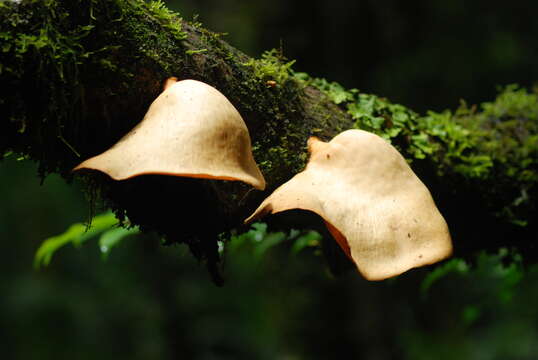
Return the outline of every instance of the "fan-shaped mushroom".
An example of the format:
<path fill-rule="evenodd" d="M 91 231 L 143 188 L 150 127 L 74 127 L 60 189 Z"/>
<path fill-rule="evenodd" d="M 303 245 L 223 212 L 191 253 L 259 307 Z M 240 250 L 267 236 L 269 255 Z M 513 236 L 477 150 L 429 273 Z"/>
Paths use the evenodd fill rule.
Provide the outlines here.
<path fill-rule="evenodd" d="M 262 191 L 265 187 L 265 181 L 252 156 L 251 142 L 247 127 L 238 112 L 222 93 L 205 83 L 193 80 L 185 80 L 177 82 L 172 78 L 166 82 L 164 90 L 151 105 L 143 120 L 132 130 L 110 149 L 99 155 L 82 162 L 73 170 L 90 169 L 101 171 L 116 180 L 122 180 L 145 174 L 157 174 L 201 178 L 243 181 Z"/>
<path fill-rule="evenodd" d="M 272 193 L 245 222 L 250 222 L 269 213 L 276 213 L 293 209 L 301 209 L 311 211 L 322 217 L 329 231 L 345 252 L 355 263 L 360 273 L 369 280 L 380 280 L 395 276 L 412 268 L 436 262 L 450 255 L 453 250 L 447 224 L 437 209 L 427 188 L 412 171 L 401 154 L 385 140 L 369 132 L 358 130 L 347 130 L 326 143 L 312 137 L 308 142 L 310 157 L 307 167 Z"/>

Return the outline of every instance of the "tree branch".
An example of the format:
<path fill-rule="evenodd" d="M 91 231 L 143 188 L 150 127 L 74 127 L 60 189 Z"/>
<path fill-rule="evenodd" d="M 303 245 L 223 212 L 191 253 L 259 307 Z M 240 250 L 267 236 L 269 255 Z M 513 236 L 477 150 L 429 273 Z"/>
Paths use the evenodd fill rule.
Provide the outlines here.
<path fill-rule="evenodd" d="M 376 96 L 345 89 L 336 84 L 295 72 L 279 50 L 268 52 L 260 59 L 251 59 L 222 40 L 220 35 L 204 29 L 200 24 L 186 22 L 157 2 L 126 0 L 52 0 L 44 1 L 28 0 L 21 3 L 0 1 L 0 80 L 0 153 L 16 152 L 38 161 L 41 176 L 56 171 L 71 180 L 70 170 L 81 161 L 106 150 L 141 120 L 150 103 L 159 94 L 163 79 L 172 76 L 201 80 L 217 88 L 234 104 L 246 122 L 253 141 L 255 157 L 268 183 L 266 192 L 251 191 L 240 183 L 217 182 L 148 176 L 115 183 L 104 176 L 95 175 L 86 179 L 88 191 L 96 193 L 122 217 L 127 215 L 134 224 L 165 234 L 170 241 L 186 241 L 197 256 L 210 258 L 216 256 L 215 234 L 239 226 L 243 218 L 271 191 L 303 168 L 307 158 L 306 139 L 313 135 L 328 140 L 344 129 L 360 128 L 377 133 L 393 143 L 411 163 L 413 168 L 430 189 L 452 232 L 457 254 L 465 255 L 479 249 L 496 249 L 501 246 L 516 247 L 527 252 L 530 258 L 536 257 L 538 158 L 538 95 L 511 87 L 495 101 L 478 108 L 463 106 L 454 113 L 432 113 L 422 116 L 405 107 Z"/>

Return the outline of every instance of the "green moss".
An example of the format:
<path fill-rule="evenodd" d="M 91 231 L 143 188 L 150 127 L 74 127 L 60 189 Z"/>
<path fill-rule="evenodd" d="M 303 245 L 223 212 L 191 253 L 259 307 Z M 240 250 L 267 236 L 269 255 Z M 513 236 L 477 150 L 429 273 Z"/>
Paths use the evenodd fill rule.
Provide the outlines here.
<path fill-rule="evenodd" d="M 476 107 L 469 109 L 464 102 L 454 114 L 447 110 L 443 112 L 429 112 L 423 117 L 401 105 L 392 103 L 387 100 L 373 95 L 361 93 L 356 89 L 346 90 L 337 83 L 330 83 L 323 79 L 312 79 L 307 83 L 316 87 L 323 92 L 336 104 L 343 106 L 355 121 L 354 127 L 376 133 L 390 141 L 405 137 L 408 141 L 396 141 L 396 146 L 416 159 L 422 159 L 439 153 L 443 158 L 437 157 L 438 162 L 446 162 L 449 167 L 455 167 L 467 176 L 482 178 L 488 175 L 494 160 L 505 162 L 515 157 L 524 164 L 534 164 L 527 156 L 536 143 L 538 115 L 538 100 L 536 94 L 530 94 L 516 86 L 510 86 L 503 90 L 494 102 L 485 103 L 481 105 L 482 112 L 476 112 Z M 305 75 L 301 73 L 301 78 L 305 80 Z"/>
<path fill-rule="evenodd" d="M 295 61 L 296 60 L 289 61 L 285 58 L 280 50 L 273 49 L 263 53 L 261 59 L 252 59 L 242 65 L 252 68 L 254 76 L 258 79 L 263 81 L 270 82 L 270 83 L 266 83 L 268 87 L 275 86 L 281 86 L 289 79 L 292 72 L 291 68 Z M 276 83 L 271 83 L 273 80 Z"/>
<path fill-rule="evenodd" d="M 178 50 L 182 49 L 182 41 L 186 39 L 187 35 L 182 29 L 182 20 L 178 13 L 170 11 L 162 1 L 137 1 L 115 0 L 124 2 L 120 7 L 122 10 L 121 23 L 125 33 L 128 37 L 123 38 L 122 33 L 116 33 L 115 41 L 119 43 L 126 43 L 134 47 L 134 54 L 140 52 L 143 56 L 148 58 L 155 62 L 156 67 L 169 74 L 173 73 L 177 68 L 179 60 L 177 54 Z"/>
<path fill-rule="evenodd" d="M 234 53 L 218 39 L 213 39 L 218 45 L 228 61 L 229 70 L 223 72 L 234 76 L 225 77 L 221 85 L 223 92 L 238 109 L 248 123 L 256 124 L 256 128 L 251 128 L 250 132 L 253 139 L 253 150 L 254 156 L 269 184 L 279 184 L 288 179 L 290 173 L 294 173 L 301 170 L 305 163 L 305 147 L 309 132 L 308 119 L 305 119 L 302 109 L 302 103 L 303 85 L 292 76 L 293 72 L 292 67 L 294 61 L 288 61 L 278 50 L 271 50 L 263 53 L 261 58 L 245 61 L 246 57 L 239 53 Z"/>
<path fill-rule="evenodd" d="M 536 202 L 538 195 L 538 94 L 529 92 L 513 84 L 503 89 L 494 101 L 481 104 L 478 111 L 474 106 L 470 108 L 464 103 L 454 116 L 454 121 L 468 130 L 474 146 L 468 152 L 470 157 L 487 157 L 491 163 L 487 176 L 491 179 L 492 187 L 508 189 L 503 193 L 503 203 L 498 208 L 498 215 L 508 219 L 517 225 L 526 225 L 535 213 L 537 209 Z M 473 168 L 469 165 L 459 171 L 464 174 L 469 173 Z"/>
<path fill-rule="evenodd" d="M 186 54 L 189 55 L 200 54 L 208 51 L 208 49 L 199 49 L 197 50 L 186 50 Z"/>
<path fill-rule="evenodd" d="M 69 177 L 71 168 L 82 159 L 106 149 L 140 120 L 160 89 L 162 79 L 172 75 L 195 78 L 208 82 L 217 88 L 234 104 L 246 121 L 252 137 L 255 157 L 270 185 L 277 186 L 302 169 L 307 159 L 306 140 L 314 134 L 325 140 L 348 128 L 359 128 L 379 134 L 397 147 L 416 169 L 422 170 L 436 180 L 450 182 L 455 188 L 476 190 L 479 186 L 487 187 L 484 196 L 494 199 L 487 205 L 505 219 L 524 225 L 536 213 L 538 140 L 537 135 L 537 95 L 515 87 L 506 88 L 495 101 L 476 107 L 461 106 L 456 112 L 430 112 L 422 116 L 403 106 L 355 89 L 347 90 L 336 83 L 294 72 L 290 62 L 277 49 L 266 52 L 258 59 L 252 60 L 221 40 L 222 35 L 200 28 L 199 24 L 182 23 L 177 15 L 167 10 L 162 1 L 98 0 L 0 2 L 0 76 L 3 85 L 0 90 L 0 155 L 12 151 L 40 161 L 40 173 L 59 172 Z M 97 193 L 107 188 L 103 181 L 98 181 L 93 188 Z M 141 212 L 138 222 L 147 221 L 147 214 Z M 146 228 L 161 227 L 157 220 Z M 120 218 L 125 209 L 116 207 Z"/>
<path fill-rule="evenodd" d="M 92 133 L 102 132 L 103 143 L 109 143 L 108 136 L 115 137 L 116 128 L 127 129 L 133 126 L 132 118 L 123 124 L 113 124 L 96 121 L 87 124 L 93 116 L 80 111 L 90 106 L 96 111 L 113 111 L 98 108 L 99 104 L 87 104 L 88 99 L 101 103 L 104 97 L 118 98 L 118 105 L 122 102 L 121 98 L 140 97 L 136 84 L 151 81 L 146 78 L 152 72 L 161 74 L 163 79 L 179 66 L 177 52 L 186 36 L 178 15 L 168 10 L 162 1 L 136 1 L 122 0 L 100 1 L 49 1 L 2 2 L 0 9 L 0 74 L 2 81 L 0 108 L 0 133 L 9 134 L 18 133 L 17 137 L 0 136 L 0 154 L 10 150 L 27 155 L 40 162 L 40 172 L 42 177 L 51 172 L 59 172 L 67 176 L 72 165 L 86 154 L 94 152 L 99 143 L 80 145 L 78 139 L 85 128 Z M 93 84 L 97 93 L 88 95 L 87 91 Z M 146 103 L 147 94 L 140 98 L 142 104 Z M 21 86 L 21 82 L 33 85 L 29 87 Z M 103 83 L 111 84 L 105 88 L 101 88 Z M 27 102 L 32 102 L 32 109 L 27 106 Z M 144 73 L 135 71 L 140 68 Z"/>
<path fill-rule="evenodd" d="M 280 144 L 271 146 L 267 149 L 262 147 L 259 142 L 253 144 L 253 152 L 256 159 L 260 159 L 257 163 L 261 170 L 272 184 L 279 184 L 286 180 L 290 173 L 294 174 L 302 170 L 306 163 L 307 157 L 306 146 L 299 146 L 298 150 L 296 146 L 292 147 L 297 150 L 290 150 L 290 137 L 280 137 Z M 279 169 L 279 171 L 275 173 L 275 169 Z"/>
<path fill-rule="evenodd" d="M 429 112 L 427 116 L 420 118 L 418 129 L 422 133 L 428 135 L 433 145 L 432 155 L 442 166 L 438 168 L 441 173 L 450 169 L 468 178 L 475 178 L 484 179 L 494 176 L 507 176 L 518 182 L 537 181 L 538 149 L 538 100 L 536 95 L 514 86 L 510 86 L 502 90 L 495 101 L 482 104 L 477 112 L 477 107 L 469 108 L 464 101 L 455 113 L 447 111 L 440 113 Z"/>
<path fill-rule="evenodd" d="M 45 173 L 58 170 L 61 165 L 61 160 L 52 155 L 49 163 L 43 159 L 48 149 L 43 149 L 44 138 L 50 136 L 63 146 L 68 144 L 66 133 L 70 125 L 68 115 L 76 102 L 74 89 L 79 84 L 79 72 L 82 65 L 96 60 L 96 53 L 100 58 L 110 48 L 89 49 L 84 43 L 95 30 L 90 18 L 75 25 L 73 21 L 77 16 L 67 8 L 54 0 L 4 4 L 0 10 L 0 37 L 6 41 L 1 50 L 0 73 L 4 87 L 2 97 L 5 101 L 2 105 L 0 130 L 9 131 L 16 127 L 21 138 L 12 139 L 9 144 L 0 142 L 0 151 L 13 150 L 20 153 L 29 154 L 33 159 L 41 160 L 40 173 Z M 28 109 L 23 103 L 28 99 L 34 100 L 32 109 Z M 24 88 L 14 86 L 19 82 L 26 82 L 32 86 Z M 76 156 L 76 150 L 71 146 L 66 148 Z"/>
<path fill-rule="evenodd" d="M 536 210 L 535 200 L 538 196 L 538 95 L 512 85 L 502 89 L 495 101 L 484 103 L 479 106 L 468 107 L 464 101 L 456 111 L 430 112 L 422 116 L 401 105 L 392 103 L 385 99 L 372 95 L 362 93 L 355 89 L 346 90 L 338 84 L 321 79 L 312 79 L 304 74 L 299 74 L 300 79 L 324 92 L 330 99 L 348 112 L 355 121 L 353 127 L 366 130 L 380 135 L 395 145 L 410 162 L 417 160 L 431 164 L 440 178 L 449 177 L 463 188 L 479 182 L 490 188 L 488 193 L 495 192 L 502 194 L 496 201 L 489 200 L 491 209 L 496 208 L 497 215 L 515 224 L 526 225 Z"/>
<path fill-rule="evenodd" d="M 352 89 L 348 90 L 344 89 L 341 85 L 335 82 L 329 82 L 325 79 L 319 78 L 310 78 L 308 74 L 304 73 L 295 73 L 294 75 L 299 79 L 317 88 L 327 95 L 331 101 L 332 101 L 336 104 L 351 102 L 354 100 L 354 95 L 359 91 L 356 89 Z"/>
<path fill-rule="evenodd" d="M 186 32 L 182 31 L 181 18 L 178 13 L 174 12 L 167 8 L 165 3 L 160 0 L 153 0 L 155 1 L 143 2 L 134 2 L 135 6 L 139 6 L 139 8 L 143 10 L 147 9 L 150 12 L 143 11 L 139 14 L 144 15 L 151 14 L 155 20 L 157 20 L 162 26 L 162 27 L 168 31 L 168 35 L 172 35 L 175 39 L 180 40 L 185 39 L 187 36 Z"/>

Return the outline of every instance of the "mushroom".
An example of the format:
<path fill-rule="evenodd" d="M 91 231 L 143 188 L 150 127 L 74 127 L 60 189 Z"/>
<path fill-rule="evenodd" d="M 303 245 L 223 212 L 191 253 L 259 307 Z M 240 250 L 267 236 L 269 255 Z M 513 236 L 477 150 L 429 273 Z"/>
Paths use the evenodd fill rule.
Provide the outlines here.
<path fill-rule="evenodd" d="M 368 280 L 381 280 L 398 275 L 412 268 L 434 263 L 447 257 L 452 253 L 452 245 L 447 224 L 435 205 L 429 191 L 413 172 L 401 154 L 389 143 L 377 135 L 361 130 L 346 130 L 327 143 L 312 136 L 308 141 L 309 161 L 305 169 L 273 192 L 245 222 L 248 223 L 265 215 L 293 209 L 304 209 L 315 213 L 323 219 L 328 230 L 346 254 L 355 264 L 361 274 Z"/>
<path fill-rule="evenodd" d="M 73 171 L 85 169 L 97 170 L 106 174 L 116 180 L 123 180 L 142 175 L 155 174 L 200 178 L 242 181 L 260 190 L 265 189 L 265 181 L 253 158 L 250 137 L 246 125 L 238 112 L 222 93 L 201 81 L 187 80 L 176 82 L 176 78 L 170 78 L 165 82 L 164 90 L 151 105 L 143 120 L 110 149 L 79 164 Z"/>

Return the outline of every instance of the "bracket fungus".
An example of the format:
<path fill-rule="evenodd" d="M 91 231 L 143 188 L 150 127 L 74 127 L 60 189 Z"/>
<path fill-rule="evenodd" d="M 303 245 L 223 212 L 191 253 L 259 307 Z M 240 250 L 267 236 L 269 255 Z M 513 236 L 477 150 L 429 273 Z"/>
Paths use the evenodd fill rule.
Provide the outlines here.
<path fill-rule="evenodd" d="M 435 205 L 430 193 L 426 187 L 413 172 L 401 154 L 389 143 L 377 135 L 361 130 L 346 130 L 327 143 L 312 136 L 308 142 L 310 158 L 306 168 L 273 192 L 245 222 L 250 222 L 267 214 L 294 209 L 304 209 L 315 213 L 323 219 L 329 231 L 363 276 L 369 280 L 381 280 L 398 275 L 412 268 L 434 263 L 447 257 L 452 253 L 452 245 L 447 224 Z"/>
<path fill-rule="evenodd" d="M 265 189 L 265 181 L 253 158 L 249 133 L 245 123 L 236 109 L 223 94 L 209 85 L 195 80 L 184 80 L 176 82 L 174 77 L 165 82 L 164 91 L 154 100 L 142 121 L 110 149 L 79 164 L 73 171 L 85 169 L 96 170 L 106 174 L 115 180 L 123 180 L 142 175 L 154 174 L 213 179 L 241 181 L 261 190 Z"/>

